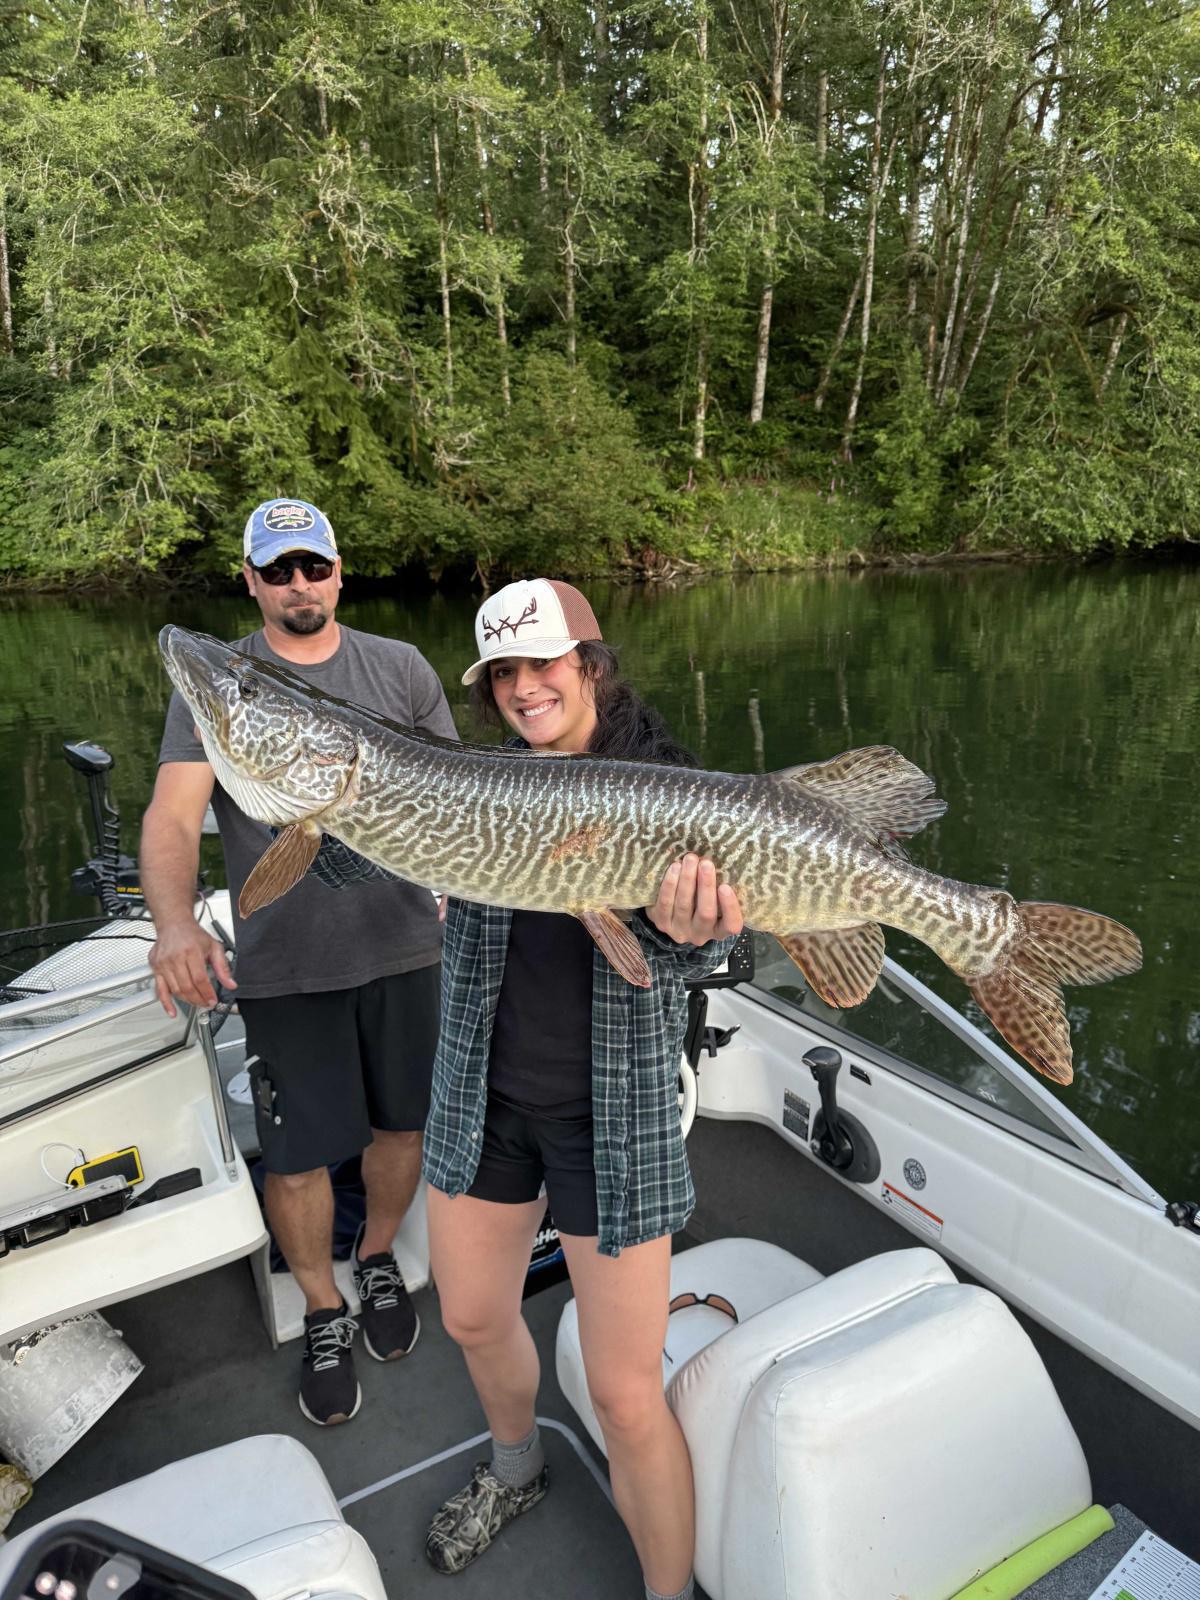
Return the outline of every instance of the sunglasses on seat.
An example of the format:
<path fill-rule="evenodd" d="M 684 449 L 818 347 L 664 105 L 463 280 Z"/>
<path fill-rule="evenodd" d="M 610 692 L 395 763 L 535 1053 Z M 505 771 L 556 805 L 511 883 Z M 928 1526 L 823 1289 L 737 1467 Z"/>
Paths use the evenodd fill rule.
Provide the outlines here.
<path fill-rule="evenodd" d="M 334 563 L 326 558 L 313 555 L 294 556 L 284 555 L 262 566 L 252 566 L 252 570 L 269 586 L 283 586 L 291 581 L 294 571 L 298 566 L 307 581 L 314 583 L 328 580 L 334 574 Z"/>
<path fill-rule="evenodd" d="M 726 1315 L 735 1323 L 739 1321 L 737 1311 L 729 1300 L 720 1294 L 711 1293 L 701 1296 L 689 1291 L 678 1294 L 670 1300 L 668 1310 L 669 1315 L 692 1306 L 708 1306 Z"/>

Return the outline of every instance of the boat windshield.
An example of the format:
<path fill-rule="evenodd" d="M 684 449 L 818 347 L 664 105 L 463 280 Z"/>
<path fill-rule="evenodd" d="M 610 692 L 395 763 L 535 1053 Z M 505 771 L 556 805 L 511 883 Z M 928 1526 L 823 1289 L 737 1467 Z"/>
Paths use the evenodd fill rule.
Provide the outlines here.
<path fill-rule="evenodd" d="M 803 976 L 773 936 L 755 935 L 755 972 L 753 986 L 817 1022 L 844 1032 L 882 1052 L 908 1075 L 915 1073 L 932 1078 L 983 1106 L 996 1109 L 1062 1143 L 1073 1144 L 1063 1129 L 1017 1084 L 1009 1080 L 985 1053 L 987 1040 L 980 1049 L 899 984 L 900 973 L 885 972 L 866 1002 L 850 1010 L 839 1010 L 825 1004 L 808 988 Z"/>

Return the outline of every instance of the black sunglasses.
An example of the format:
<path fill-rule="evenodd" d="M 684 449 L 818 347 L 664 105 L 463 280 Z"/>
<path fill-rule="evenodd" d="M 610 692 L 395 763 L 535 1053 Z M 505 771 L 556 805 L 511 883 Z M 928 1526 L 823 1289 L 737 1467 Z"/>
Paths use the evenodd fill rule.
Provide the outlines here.
<path fill-rule="evenodd" d="M 285 555 L 274 560 L 261 567 L 252 565 L 252 569 L 267 584 L 273 586 L 283 586 L 291 581 L 294 571 L 298 566 L 309 583 L 327 581 L 334 574 L 334 563 L 328 559 L 312 555 L 295 556 Z"/>

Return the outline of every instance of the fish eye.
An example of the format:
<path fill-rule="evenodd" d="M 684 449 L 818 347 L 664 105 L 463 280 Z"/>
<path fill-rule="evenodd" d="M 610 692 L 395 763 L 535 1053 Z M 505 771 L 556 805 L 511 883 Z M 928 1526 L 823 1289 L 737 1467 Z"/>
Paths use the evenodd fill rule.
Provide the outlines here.
<path fill-rule="evenodd" d="M 257 697 L 259 693 L 259 686 L 256 680 L 250 676 L 239 679 L 239 695 L 244 700 L 251 700 Z"/>

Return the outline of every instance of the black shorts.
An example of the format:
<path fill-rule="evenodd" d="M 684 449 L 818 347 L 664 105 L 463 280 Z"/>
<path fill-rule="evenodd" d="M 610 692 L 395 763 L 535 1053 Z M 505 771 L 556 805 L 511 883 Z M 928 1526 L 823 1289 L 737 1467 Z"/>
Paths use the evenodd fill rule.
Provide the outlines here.
<path fill-rule="evenodd" d="M 554 1222 L 560 1233 L 586 1237 L 598 1235 L 598 1216 L 591 1112 L 558 1120 L 516 1108 L 489 1095 L 486 1110 L 482 1150 L 476 1176 L 467 1193 L 473 1197 L 513 1205 L 536 1200 L 545 1188 Z"/>
<path fill-rule="evenodd" d="M 440 963 L 405 974 L 387 976 L 350 989 L 239 1001 L 244 1024 L 257 1130 L 266 1171 L 283 1174 L 311 1171 L 358 1154 L 371 1142 L 371 1130 L 408 1131 L 423 1129 L 429 1109 L 433 1058 L 437 1043 L 440 999 Z"/>

